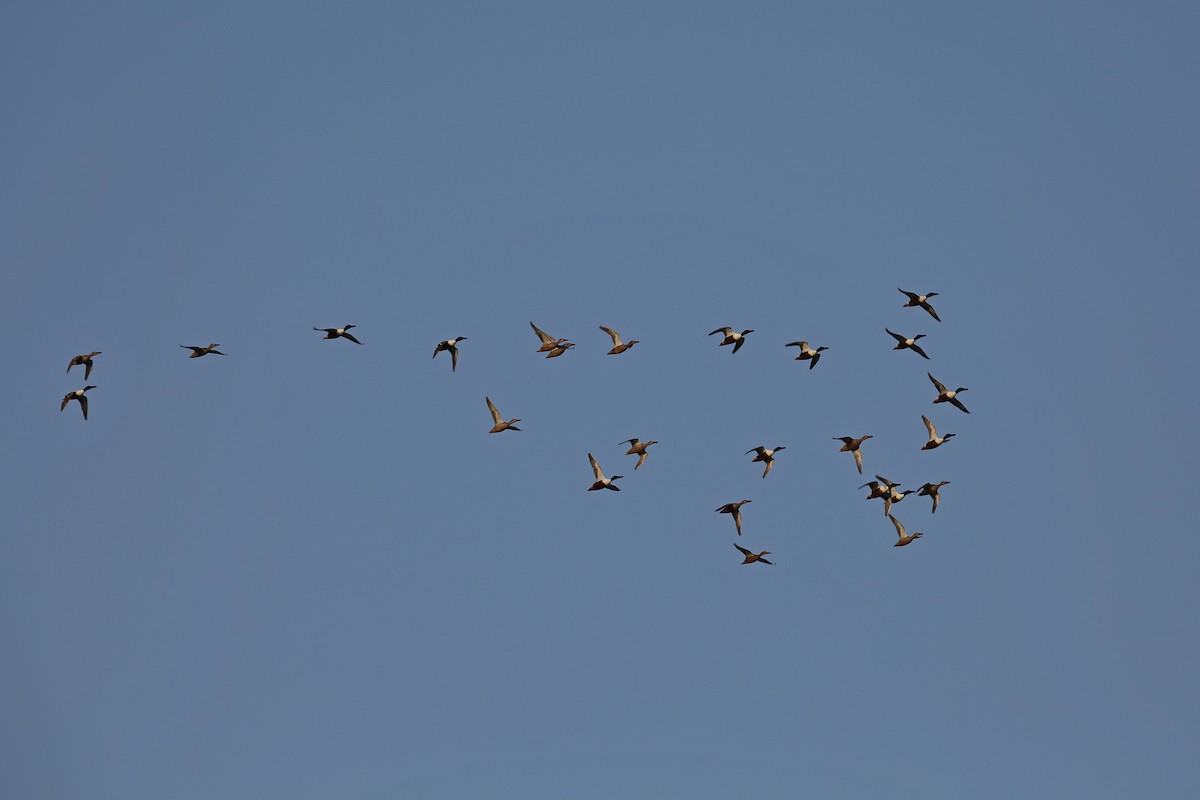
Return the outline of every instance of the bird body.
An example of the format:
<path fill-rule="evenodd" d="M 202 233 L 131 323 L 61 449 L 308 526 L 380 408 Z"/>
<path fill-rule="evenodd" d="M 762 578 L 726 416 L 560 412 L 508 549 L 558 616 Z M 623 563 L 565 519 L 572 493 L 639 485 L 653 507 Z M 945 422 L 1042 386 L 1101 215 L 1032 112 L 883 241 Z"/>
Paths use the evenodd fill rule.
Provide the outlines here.
<path fill-rule="evenodd" d="M 940 318 L 934 309 L 928 302 L 928 298 L 939 295 L 936 291 L 924 295 L 920 295 L 897 288 L 900 292 L 908 297 L 908 300 L 903 307 L 920 307 L 927 311 L 934 319 L 940 322 Z"/>
<path fill-rule="evenodd" d="M 736 332 L 730 327 L 723 327 L 710 332 L 709 336 L 721 333 L 725 336 L 720 343 L 720 346 L 733 345 L 732 353 L 736 353 L 744 343 L 744 337 L 754 331 L 751 329 L 744 330 L 740 333 Z"/>
<path fill-rule="evenodd" d="M 69 373 L 72 367 L 79 365 L 85 366 L 85 383 L 90 377 L 90 373 L 93 367 L 93 357 L 102 353 L 100 351 L 94 351 L 88 354 L 75 355 L 70 361 L 67 368 L 67 373 Z"/>
<path fill-rule="evenodd" d="M 351 329 L 358 326 L 355 325 L 348 324 L 340 328 L 322 328 L 314 327 L 313 330 L 326 332 L 323 339 L 328 340 L 339 338 L 344 338 L 356 344 L 363 344 L 353 335 L 347 332 Z"/>
<path fill-rule="evenodd" d="M 809 369 L 811 370 L 817 363 L 821 357 L 820 353 L 828 349 L 824 345 L 813 350 L 807 341 L 799 341 L 790 343 L 784 346 L 796 346 L 800 348 L 800 352 L 797 356 L 795 360 L 810 360 Z"/>
<path fill-rule="evenodd" d="M 949 433 L 942 436 L 938 436 L 937 430 L 934 425 L 926 416 L 922 415 L 922 419 L 927 429 L 929 440 L 922 446 L 921 450 L 931 450 L 937 448 L 957 434 Z"/>
<path fill-rule="evenodd" d="M 88 390 L 96 388 L 96 386 L 88 385 L 83 388 L 68 392 L 63 398 L 60 407 L 60 413 L 65 409 L 68 403 L 72 400 L 78 401 L 80 405 L 83 417 L 86 421 L 88 418 L 88 399 L 85 394 Z"/>
<path fill-rule="evenodd" d="M 852 452 L 854 456 L 858 472 L 862 475 L 862 461 L 861 446 L 864 441 L 874 436 L 872 435 L 866 435 L 856 439 L 852 437 L 833 437 L 833 439 L 842 441 L 843 445 L 838 452 Z"/>
<path fill-rule="evenodd" d="M 605 476 L 599 464 L 596 460 L 593 455 L 589 453 L 588 456 L 594 475 L 595 479 L 594 483 L 589 487 L 588 491 L 594 491 L 602 489 L 609 489 L 615 491 L 620 491 L 620 488 L 613 484 L 614 481 L 623 477 L 619 475 L 614 475 L 610 477 Z"/>
<path fill-rule="evenodd" d="M 511 420 L 505 421 L 494 404 L 489 397 L 484 397 L 494 422 L 494 426 L 488 433 L 498 433 L 507 430 L 521 431 L 520 428 L 515 427 L 514 423 L 522 421 L 517 417 Z"/>
<path fill-rule="evenodd" d="M 436 358 L 437 354 L 444 351 L 450 352 L 452 360 L 452 372 L 456 371 L 456 367 L 458 359 L 458 352 L 457 343 L 465 340 L 468 338 L 460 336 L 440 342 L 437 344 L 433 353 L 433 358 Z"/>
<path fill-rule="evenodd" d="M 919 334 L 914 337 L 906 337 L 891 331 L 885 327 L 885 331 L 893 337 L 897 342 L 893 350 L 910 349 L 922 357 L 928 360 L 928 356 L 920 346 L 916 344 L 917 340 L 925 337 L 925 334 Z"/>
<path fill-rule="evenodd" d="M 784 446 L 778 446 L 770 450 L 764 446 L 759 446 L 746 451 L 745 455 L 753 452 L 757 453 L 756 457 L 751 462 L 765 462 L 765 468 L 762 477 L 765 478 L 772 469 L 774 460 L 774 454 L 786 447 Z"/>
<path fill-rule="evenodd" d="M 217 343 L 211 343 L 206 347 L 202 347 L 181 345 L 182 348 L 194 351 L 188 357 L 190 358 L 198 358 L 209 354 L 226 355 L 214 348 L 221 346 Z"/>
<path fill-rule="evenodd" d="M 901 522 L 889 514 L 888 517 L 892 522 L 897 532 L 898 540 L 893 546 L 898 547 L 907 545 L 916 539 L 921 538 L 923 534 L 920 532 L 915 532 L 911 535 L 907 534 L 905 528 Z"/>
<path fill-rule="evenodd" d="M 620 336 L 614 329 L 602 325 L 598 327 L 610 336 L 614 345 L 607 355 L 621 354 L 639 342 L 639 340 L 631 340 L 627 343 L 623 343 Z"/>
<path fill-rule="evenodd" d="M 956 395 L 968 389 L 964 387 L 959 387 L 954 390 L 949 390 L 929 373 L 927 375 L 939 393 L 937 398 L 932 402 L 935 404 L 946 402 L 950 403 L 965 413 L 971 413 L 961 402 Z"/>
<path fill-rule="evenodd" d="M 637 438 L 633 438 L 620 443 L 628 443 L 632 446 L 626 451 L 625 455 L 638 455 L 639 459 L 635 467 L 635 471 L 645 462 L 648 456 L 647 449 L 649 446 L 659 443 L 655 441 L 640 442 Z"/>
<path fill-rule="evenodd" d="M 742 565 L 759 562 L 773 566 L 772 562 L 763 557 L 769 555 L 771 551 L 763 551 L 756 554 L 740 546 L 735 543 L 735 546 L 745 557 Z"/>
<path fill-rule="evenodd" d="M 742 523 L 741 506 L 752 501 L 748 499 L 744 499 L 741 501 L 733 503 L 728 503 L 715 510 L 718 513 L 730 514 L 733 518 L 738 535 L 742 536 Z"/>

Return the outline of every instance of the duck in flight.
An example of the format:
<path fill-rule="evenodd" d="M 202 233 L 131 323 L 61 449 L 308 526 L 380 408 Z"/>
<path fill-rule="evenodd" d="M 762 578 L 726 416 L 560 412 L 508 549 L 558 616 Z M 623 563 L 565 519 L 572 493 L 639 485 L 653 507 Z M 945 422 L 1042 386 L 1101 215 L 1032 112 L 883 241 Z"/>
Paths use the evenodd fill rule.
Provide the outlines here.
<path fill-rule="evenodd" d="M 907 296 L 908 300 L 903 307 L 920 307 L 927 311 L 934 319 L 940 322 L 940 318 L 934 309 L 928 302 L 928 298 L 939 295 L 935 291 L 924 295 L 920 295 L 897 288 L 899 292 Z"/>
<path fill-rule="evenodd" d="M 931 513 L 936 513 L 939 503 L 940 496 L 939 491 L 941 487 L 950 483 L 949 481 L 942 481 L 936 484 L 930 483 L 925 483 L 918 489 L 917 496 L 931 496 L 933 504 Z"/>
<path fill-rule="evenodd" d="M 898 540 L 893 546 L 898 547 L 907 545 L 916 539 L 921 538 L 923 534 L 920 532 L 915 532 L 911 535 L 907 534 L 905 528 L 901 522 L 889 514 L 888 517 L 892 522 L 898 534 Z"/>
<path fill-rule="evenodd" d="M 914 337 L 907 337 L 891 331 L 885 327 L 885 331 L 893 337 L 897 342 L 893 350 L 910 349 L 922 357 L 928 360 L 928 356 L 919 345 L 916 344 L 917 340 L 925 337 L 925 334 L 919 334 Z"/>
<path fill-rule="evenodd" d="M 98 387 L 90 385 L 88 385 L 83 388 L 69 392 L 63 397 L 60 407 L 60 412 L 65 409 L 67 405 L 71 400 L 75 400 L 79 402 L 84 420 L 88 420 L 88 399 L 85 394 L 89 390 Z"/>
<path fill-rule="evenodd" d="M 852 452 L 854 457 L 859 474 L 862 474 L 862 461 L 861 446 L 864 441 L 873 437 L 873 435 L 866 435 L 856 439 L 852 437 L 833 437 L 834 440 L 842 441 L 843 445 L 838 452 Z"/>
<path fill-rule="evenodd" d="M 588 456 L 595 478 L 595 482 L 589 487 L 588 491 L 594 491 L 604 489 L 609 489 L 615 491 L 620 491 L 620 488 L 613 484 L 614 481 L 623 477 L 619 475 L 614 475 L 610 477 L 605 476 L 599 464 L 596 460 L 593 455 L 589 453 Z"/>
<path fill-rule="evenodd" d="M 927 442 L 922 446 L 921 451 L 936 449 L 957 434 L 949 433 L 939 437 L 935 426 L 926 416 L 922 415 L 922 419 L 927 429 L 929 438 Z"/>
<path fill-rule="evenodd" d="M 607 355 L 621 354 L 639 342 L 639 340 L 631 340 L 627 343 L 623 343 L 620 336 L 614 329 L 602 325 L 598 327 L 610 336 L 614 345 Z"/>
<path fill-rule="evenodd" d="M 88 354 L 77 355 L 72 358 L 68 364 L 67 373 L 69 373 L 72 367 L 79 365 L 85 366 L 85 382 L 89 379 L 93 366 L 93 357 L 102 353 L 99 351 L 94 351 Z"/>
<path fill-rule="evenodd" d="M 546 356 L 547 359 L 559 357 L 570 349 L 575 347 L 575 344 L 569 342 L 564 339 L 559 341 L 552 349 L 550 349 Z"/>
<path fill-rule="evenodd" d="M 746 451 L 745 455 L 753 452 L 757 453 L 756 457 L 752 459 L 752 463 L 759 462 L 765 462 L 765 468 L 762 477 L 765 478 L 772 469 L 774 461 L 774 455 L 779 451 L 786 449 L 785 446 L 778 446 L 770 450 L 764 446 L 759 446 Z"/>
<path fill-rule="evenodd" d="M 745 330 L 740 333 L 735 332 L 731 327 L 723 327 L 710 332 L 709 336 L 721 333 L 725 336 L 720 343 L 720 346 L 733 345 L 732 353 L 736 353 L 744 343 L 744 337 L 754 331 L 750 329 Z"/>
<path fill-rule="evenodd" d="M 432 356 L 436 358 L 437 354 L 444 351 L 450 352 L 452 360 L 452 372 L 456 371 L 456 367 L 458 358 L 458 352 L 457 343 L 465 340 L 468 338 L 460 336 L 440 342 L 436 346 Z"/>
<path fill-rule="evenodd" d="M 809 369 L 812 370 L 820 359 L 820 353 L 828 349 L 824 346 L 819 347 L 814 350 L 810 347 L 808 342 L 804 341 L 798 341 L 790 343 L 784 346 L 796 346 L 800 348 L 800 352 L 797 356 L 795 360 L 810 360 Z"/>
<path fill-rule="evenodd" d="M 564 338 L 558 340 L 550 336 L 542 330 L 531 321 L 530 325 L 542 344 L 536 352 L 546 352 L 551 351 L 568 341 Z"/>
<path fill-rule="evenodd" d="M 772 562 L 763 557 L 769 555 L 771 551 L 763 551 L 757 554 L 751 552 L 751 551 L 740 546 L 735 543 L 735 546 L 745 557 L 742 565 L 759 562 L 773 566 Z"/>
<path fill-rule="evenodd" d="M 225 355 L 225 354 L 215 349 L 216 347 L 221 346 L 217 343 L 212 343 L 206 347 L 202 347 L 181 345 L 182 348 L 191 350 L 193 351 L 189 358 L 196 358 L 204 356 L 208 354 Z"/>
<path fill-rule="evenodd" d="M 521 431 L 520 428 L 515 427 L 514 423 L 522 421 L 518 418 L 506 421 L 505 422 L 494 404 L 489 397 L 484 397 L 494 422 L 494 426 L 488 433 L 498 433 L 507 430 Z"/>
<path fill-rule="evenodd" d="M 345 338 L 356 344 L 362 344 L 355 336 L 347 332 L 352 328 L 357 327 L 356 325 L 346 325 L 340 328 L 322 328 L 314 327 L 313 330 L 318 331 L 324 331 L 326 335 L 322 339 L 329 340 L 340 338 Z"/>
<path fill-rule="evenodd" d="M 640 442 L 636 437 L 622 442 L 621 444 L 627 443 L 631 445 L 629 450 L 626 451 L 625 455 L 638 455 L 639 459 L 635 467 L 635 471 L 645 462 L 648 456 L 647 449 L 649 446 L 659 443 L 655 441 Z"/>
<path fill-rule="evenodd" d="M 741 501 L 733 503 L 728 503 L 715 510 L 718 513 L 730 514 L 734 520 L 738 536 L 742 536 L 742 521 L 741 506 L 752 501 L 748 499 L 744 499 Z"/>
<path fill-rule="evenodd" d="M 939 393 L 937 398 L 932 402 L 935 404 L 946 402 L 950 403 L 965 413 L 971 413 L 961 402 L 956 395 L 968 389 L 965 387 L 959 387 L 954 390 L 949 390 L 940 382 L 927 372 L 927 375 Z"/>

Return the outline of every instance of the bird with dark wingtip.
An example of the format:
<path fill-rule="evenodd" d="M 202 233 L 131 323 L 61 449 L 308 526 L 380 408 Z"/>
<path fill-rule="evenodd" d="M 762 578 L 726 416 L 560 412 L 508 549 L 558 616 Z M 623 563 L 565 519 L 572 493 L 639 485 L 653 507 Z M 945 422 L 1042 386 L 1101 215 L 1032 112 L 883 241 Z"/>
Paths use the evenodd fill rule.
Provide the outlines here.
<path fill-rule="evenodd" d="M 970 413 L 968 409 L 962 404 L 957 395 L 964 391 L 968 391 L 966 387 L 959 387 L 954 390 L 949 390 L 929 373 L 927 375 L 939 393 L 937 398 L 932 402 L 935 404 L 948 402 L 966 413 Z"/>
<path fill-rule="evenodd" d="M 621 444 L 631 444 L 630 448 L 626 451 L 625 455 L 638 455 L 639 459 L 635 466 L 635 471 L 645 462 L 648 456 L 647 448 L 652 445 L 659 443 L 653 440 L 642 442 L 635 437 L 621 442 Z"/>
<path fill-rule="evenodd" d="M 854 456 L 855 461 L 858 472 L 862 475 L 862 461 L 861 446 L 866 439 L 874 438 L 873 435 L 865 435 L 859 438 L 847 437 L 831 437 L 835 440 L 842 441 L 843 445 L 838 452 L 852 452 Z"/>
<path fill-rule="evenodd" d="M 441 352 L 445 351 L 450 352 L 452 360 L 452 372 L 455 372 L 458 359 L 458 352 L 457 343 L 468 339 L 464 336 L 461 336 L 439 342 L 436 346 L 433 355 L 434 359 Z"/>
<path fill-rule="evenodd" d="M 603 472 L 601 467 L 593 455 L 589 453 L 588 458 L 594 474 L 595 480 L 593 484 L 589 487 L 588 491 L 595 491 L 603 489 L 609 489 L 615 491 L 620 491 L 620 488 L 613 483 L 624 476 L 618 475 L 614 475 L 610 477 L 606 477 Z"/>
<path fill-rule="evenodd" d="M 719 346 L 733 345 L 732 353 L 736 353 L 744 343 L 746 335 L 753 332 L 753 329 L 744 330 L 740 333 L 735 332 L 731 327 L 723 327 L 710 332 L 709 337 L 721 332 L 724 336 Z"/>
<path fill-rule="evenodd" d="M 67 368 L 67 373 L 70 373 L 72 367 L 80 365 L 85 366 L 85 382 L 89 379 L 93 366 L 93 357 L 102 353 L 99 351 L 94 351 L 88 354 L 75 355 L 70 361 Z"/>
<path fill-rule="evenodd" d="M 202 347 L 181 345 L 181 348 L 188 349 L 193 351 L 188 358 L 196 358 L 211 354 L 220 355 L 224 356 L 224 353 L 216 350 L 215 348 L 221 345 L 217 343 L 211 343 L 206 347 Z"/>
<path fill-rule="evenodd" d="M 349 324 L 339 328 L 326 328 L 312 327 L 316 331 L 324 331 L 326 335 L 322 339 L 329 340 L 340 338 L 345 338 L 356 344 L 362 345 L 362 342 L 347 332 L 352 328 L 358 326 Z"/>
<path fill-rule="evenodd" d="M 63 397 L 60 407 L 60 413 L 63 411 L 71 400 L 75 400 L 79 402 L 84 420 L 88 420 L 88 399 L 85 394 L 89 390 L 93 389 L 98 387 L 92 385 L 88 385 L 83 388 L 69 392 Z"/>
<path fill-rule="evenodd" d="M 733 518 L 738 535 L 742 536 L 742 521 L 741 506 L 753 501 L 744 498 L 741 502 L 728 503 L 715 510 L 716 513 L 730 514 Z"/>
<path fill-rule="evenodd" d="M 800 348 L 800 353 L 796 356 L 795 360 L 809 360 L 809 370 L 813 369 L 821 357 L 821 352 L 829 349 L 824 346 L 817 347 L 815 350 L 810 347 L 808 341 L 798 341 L 789 343 L 784 346 L 796 346 Z"/>
<path fill-rule="evenodd" d="M 897 343 L 893 350 L 910 349 L 922 357 L 928 360 L 930 358 L 916 342 L 921 338 L 925 338 L 926 334 L 919 334 L 914 337 L 907 337 L 893 332 L 885 327 L 885 331 L 893 337 Z"/>
<path fill-rule="evenodd" d="M 752 452 L 757 453 L 756 457 L 752 459 L 752 463 L 759 462 L 765 462 L 765 468 L 762 477 L 764 478 L 769 474 L 773 467 L 775 453 L 787 448 L 784 446 L 777 446 L 772 449 L 767 448 L 764 446 L 758 446 L 745 452 L 748 454 Z"/>
<path fill-rule="evenodd" d="M 747 549 L 740 546 L 735 543 L 735 548 L 741 552 L 745 557 L 742 565 L 759 562 L 773 566 L 772 562 L 763 557 L 769 555 L 771 551 L 763 551 L 756 554 Z"/>
<path fill-rule="evenodd" d="M 934 309 L 928 302 L 928 298 L 939 295 L 936 291 L 924 295 L 920 295 L 897 288 L 900 292 L 908 297 L 908 300 L 903 307 L 920 307 L 927 311 L 935 320 L 941 322 L 940 318 Z"/>
<path fill-rule="evenodd" d="M 521 431 L 520 428 L 515 427 L 514 423 L 522 421 L 518 418 L 505 421 L 495 405 L 490 399 L 490 397 L 484 397 L 494 422 L 494 427 L 488 432 L 494 434 L 506 430 Z"/>

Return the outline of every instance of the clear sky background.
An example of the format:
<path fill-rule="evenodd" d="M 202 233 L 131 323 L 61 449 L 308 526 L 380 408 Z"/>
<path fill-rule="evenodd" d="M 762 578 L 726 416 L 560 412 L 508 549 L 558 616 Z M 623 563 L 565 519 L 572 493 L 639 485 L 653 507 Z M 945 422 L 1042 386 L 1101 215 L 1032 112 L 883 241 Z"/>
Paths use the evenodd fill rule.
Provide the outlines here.
<path fill-rule="evenodd" d="M 85 3 L 8 2 L 0 10 L 0 310 L 5 327 L 0 524 L 0 793 L 6 798 L 784 797 L 1179 797 L 1196 790 L 1198 543 L 1185 460 L 1197 444 L 1194 335 L 1200 172 L 1196 3 Z M 856 487 L 877 471 L 908 486 L 949 479 L 938 514 L 914 496 L 893 511 L 921 540 L 900 550 L 881 506 Z M 84 379 L 67 360 L 96 349 L 90 421 L 58 401 Z M 744 546 L 772 552 L 776 566 L 741 565 L 732 521 L 712 509 L 746 497 Z M 579 346 L 557 361 L 539 357 L 529 320 Z M 622 478 L 622 492 L 589 493 L 588 451 Z M 963 395 L 971 415 L 935 405 L 926 369 Z M 897 288 L 937 292 L 941 324 L 904 304 Z M 705 334 L 722 325 L 756 330 L 736 357 Z M 892 349 L 884 326 L 924 338 L 932 362 Z M 831 348 L 811 373 L 784 344 L 800 338 Z M 863 478 L 832 436 L 868 434 Z M 661 441 L 638 472 L 618 441 L 634 436 Z M 485 394 L 525 430 L 491 436 Z M 743 451 L 786 444 L 769 479 Z M 923 413 L 956 439 L 924 453 Z M 349 323 L 365 344 L 323 340 L 312 329 Z M 433 344 L 465 334 L 457 375 Z M 600 323 L 642 343 L 614 358 Z M 229 355 L 190 360 L 179 345 L 212 342 Z"/>

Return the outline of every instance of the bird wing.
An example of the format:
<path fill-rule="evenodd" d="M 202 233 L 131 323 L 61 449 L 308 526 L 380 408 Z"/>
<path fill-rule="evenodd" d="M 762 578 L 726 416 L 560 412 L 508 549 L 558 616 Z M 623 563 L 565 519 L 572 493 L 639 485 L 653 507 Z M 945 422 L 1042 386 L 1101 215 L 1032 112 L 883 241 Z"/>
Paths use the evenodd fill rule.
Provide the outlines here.
<path fill-rule="evenodd" d="M 931 375 L 932 374 L 927 372 L 927 375 L 935 387 L 940 393 L 944 393 L 947 391 L 945 386 Z"/>
<path fill-rule="evenodd" d="M 732 348 L 732 353 L 736 353 L 740 348 L 744 344 L 745 340 L 744 336 L 737 339 Z"/>
<path fill-rule="evenodd" d="M 762 563 L 770 565 L 774 565 L 772 561 L 766 559 L 760 556 L 759 556 L 757 560 Z"/>
<path fill-rule="evenodd" d="M 537 327 L 534 323 L 530 322 L 532 328 L 543 344 L 555 344 L 556 340 Z"/>
<path fill-rule="evenodd" d="M 858 472 L 862 475 L 862 457 L 861 450 L 855 449 L 853 452 Z"/>
<path fill-rule="evenodd" d="M 902 523 L 894 517 L 888 514 L 889 519 L 891 520 L 897 532 L 899 538 L 903 538 L 907 535 L 904 527 Z"/>
<path fill-rule="evenodd" d="M 919 295 L 898 288 L 898 291 L 905 295 L 913 302 L 917 302 Z"/>
<path fill-rule="evenodd" d="M 885 331 L 893 337 L 897 342 L 903 343 L 907 341 L 907 337 L 901 335 L 891 331 L 885 327 Z"/>
<path fill-rule="evenodd" d="M 762 478 L 765 478 L 773 468 L 774 460 L 773 459 L 766 461 L 766 464 Z"/>
<path fill-rule="evenodd" d="M 362 343 L 356 338 L 351 334 L 347 332 L 343 332 L 342 337 L 347 339 L 357 344 L 361 345 Z"/>
<path fill-rule="evenodd" d="M 915 344 L 911 344 L 909 348 L 924 358 L 929 360 L 929 356 L 925 353 L 921 347 Z"/>
<path fill-rule="evenodd" d="M 968 409 L 963 405 L 957 397 L 955 397 L 950 399 L 950 402 L 955 406 L 961 410 L 966 413 L 970 413 Z"/>
<path fill-rule="evenodd" d="M 499 411 L 489 397 L 485 397 L 485 400 L 495 423 L 498 424 L 503 421 Z"/>
<path fill-rule="evenodd" d="M 94 365 L 90 359 L 84 362 L 85 368 L 85 383 L 90 377 L 90 373 Z"/>
<path fill-rule="evenodd" d="M 619 347 L 622 343 L 620 336 L 616 331 L 608 327 L 602 325 L 598 327 L 611 337 L 614 347 Z"/>
<path fill-rule="evenodd" d="M 60 412 L 65 409 L 71 398 L 71 394 L 67 394 L 63 399 L 60 406 Z"/>
<path fill-rule="evenodd" d="M 809 368 L 811 371 L 815 366 L 821 357 L 820 352 L 811 358 Z"/>
<path fill-rule="evenodd" d="M 588 457 L 596 480 L 600 481 L 604 480 L 604 475 L 600 466 L 592 454 L 588 453 Z"/>
<path fill-rule="evenodd" d="M 743 554 L 748 556 L 752 555 L 751 551 L 740 546 L 735 543 L 734 545 L 736 549 L 743 553 Z"/>
<path fill-rule="evenodd" d="M 643 451 L 635 467 L 635 471 L 645 462 L 648 457 L 648 451 Z"/>
<path fill-rule="evenodd" d="M 82 410 L 83 417 L 86 421 L 88 417 L 88 398 L 84 395 L 80 395 L 79 400 Z"/>
<path fill-rule="evenodd" d="M 742 518 L 740 508 L 735 508 L 732 513 L 737 531 L 738 535 L 742 536 Z"/>
<path fill-rule="evenodd" d="M 920 303 L 921 307 L 925 309 L 935 320 L 941 322 L 940 318 L 936 312 L 928 302 Z"/>
<path fill-rule="evenodd" d="M 922 419 L 927 429 L 931 441 L 937 437 L 936 427 L 926 416 L 922 415 Z"/>
<path fill-rule="evenodd" d="M 732 335 L 732 329 L 729 327 L 722 327 L 710 332 L 709 336 L 714 335 L 718 333 L 722 333 L 726 336 Z"/>
<path fill-rule="evenodd" d="M 807 351 L 808 347 L 808 342 L 804 341 L 800 341 L 789 343 L 784 346 L 797 346 L 803 350 Z"/>

